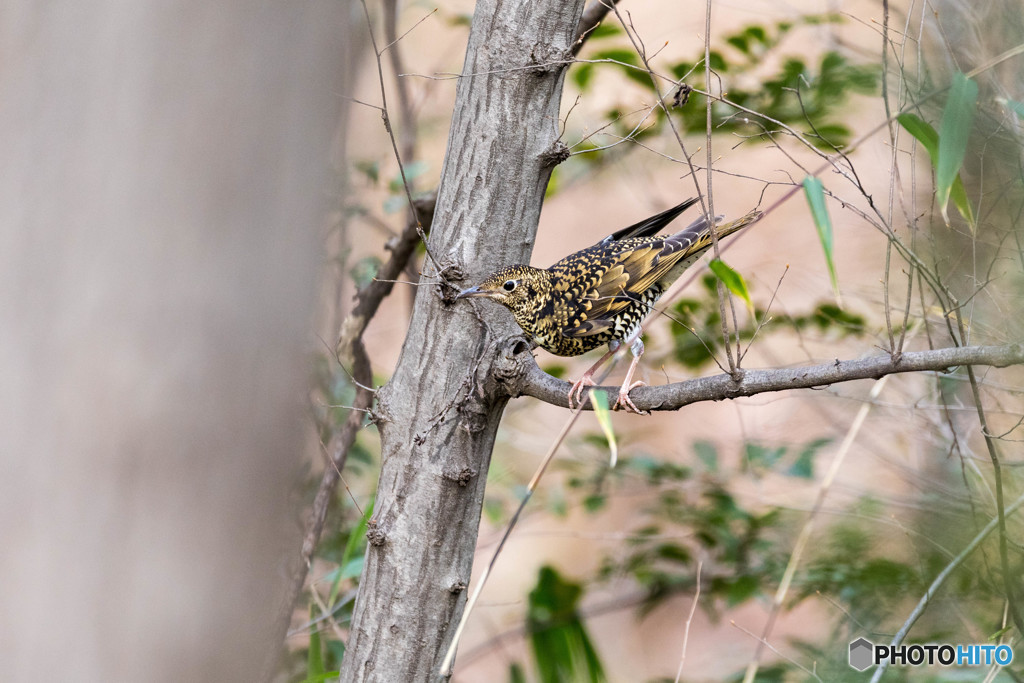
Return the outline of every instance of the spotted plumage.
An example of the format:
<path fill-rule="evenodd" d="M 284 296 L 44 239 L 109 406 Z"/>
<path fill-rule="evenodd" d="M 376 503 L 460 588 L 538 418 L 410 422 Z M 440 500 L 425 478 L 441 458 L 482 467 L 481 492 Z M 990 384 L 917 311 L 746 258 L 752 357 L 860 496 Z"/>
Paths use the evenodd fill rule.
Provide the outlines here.
<path fill-rule="evenodd" d="M 622 343 L 630 344 L 634 358 L 617 403 L 638 412 L 628 397 L 628 390 L 641 383 L 629 384 L 644 346 L 640 340 L 641 326 L 653 305 L 673 282 L 713 244 L 711 230 L 703 216 L 678 233 L 660 237 L 657 233 L 697 200 L 688 199 L 677 206 L 614 233 L 592 246 L 565 257 L 546 270 L 517 264 L 498 270 L 478 285 L 460 292 L 459 298 L 484 297 L 492 299 L 508 308 L 525 334 L 546 350 L 559 356 L 576 356 L 608 343 L 610 351 L 574 385 L 569 397 L 571 405 L 575 393 L 581 401 L 583 389 L 594 384 L 592 375 Z M 740 219 L 715 229 L 720 240 L 759 219 L 760 213 L 755 211 Z"/>

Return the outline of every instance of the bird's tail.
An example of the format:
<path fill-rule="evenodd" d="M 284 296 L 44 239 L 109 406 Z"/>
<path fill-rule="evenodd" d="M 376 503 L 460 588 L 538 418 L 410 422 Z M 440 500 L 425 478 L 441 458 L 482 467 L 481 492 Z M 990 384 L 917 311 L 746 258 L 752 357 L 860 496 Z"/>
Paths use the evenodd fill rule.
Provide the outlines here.
<path fill-rule="evenodd" d="M 739 219 L 724 224 L 720 224 L 725 215 L 718 215 L 715 217 L 716 229 L 716 233 L 719 239 L 726 237 L 759 220 L 763 217 L 763 213 L 757 210 L 753 210 Z M 707 217 L 702 215 L 694 221 L 678 234 L 683 235 L 701 234 L 707 227 Z"/>

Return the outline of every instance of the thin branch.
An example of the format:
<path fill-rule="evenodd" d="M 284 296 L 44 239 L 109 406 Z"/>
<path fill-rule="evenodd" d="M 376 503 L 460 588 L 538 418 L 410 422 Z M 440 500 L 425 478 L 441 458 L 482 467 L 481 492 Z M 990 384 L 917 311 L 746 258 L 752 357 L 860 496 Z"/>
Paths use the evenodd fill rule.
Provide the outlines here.
<path fill-rule="evenodd" d="M 993 467 L 999 537 L 999 551 L 1002 577 L 1010 614 L 1018 631 L 1024 636 L 1024 623 L 1020 613 L 1015 586 L 1015 582 L 1019 580 L 1018 576 L 1010 574 L 1004 506 L 1004 495 L 1000 461 L 993 438 L 990 433 L 973 367 L 968 366 L 967 370 L 973 397 L 981 429 Z M 962 317 L 958 310 L 956 318 L 962 341 L 967 338 Z"/>
<path fill-rule="evenodd" d="M 629 394 L 634 403 L 643 410 L 675 410 L 696 402 L 724 400 L 792 389 L 815 388 L 860 379 L 877 379 L 889 374 L 928 371 L 944 371 L 961 365 L 984 365 L 998 367 L 1024 364 L 1024 342 L 999 346 L 952 347 L 935 350 L 904 352 L 898 359 L 888 355 L 832 362 L 812 366 L 763 370 L 742 370 L 735 381 L 728 373 L 658 386 L 637 387 Z M 561 407 L 568 407 L 567 398 L 570 384 L 545 373 L 534 361 L 524 360 L 523 367 L 511 368 L 507 387 L 513 396 L 523 395 L 530 396 Z M 618 392 L 618 387 L 599 387 L 606 391 Z M 592 409 L 588 402 L 584 408 Z"/>
<path fill-rule="evenodd" d="M 608 13 L 620 0 L 593 0 L 586 8 L 581 17 L 577 31 L 578 37 L 572 48 L 572 55 L 575 57 L 580 51 L 592 33 L 600 24 Z"/>
<path fill-rule="evenodd" d="M 399 169 L 399 173 L 408 203 L 411 216 L 416 223 L 417 233 L 425 246 L 427 257 L 433 265 L 437 276 L 444 280 L 444 274 L 441 267 L 430 251 L 425 230 L 418 218 L 409 178 L 407 176 L 403 163 L 403 156 L 399 149 L 392 125 L 388 108 L 381 55 L 382 51 L 378 48 L 368 8 L 365 0 L 361 0 L 366 20 L 369 35 L 376 59 L 382 104 L 381 116 L 385 129 L 388 134 Z"/>
<path fill-rule="evenodd" d="M 687 619 L 685 623 L 684 633 L 681 656 L 675 679 L 675 683 L 680 683 L 686 657 L 686 653 L 691 625 L 700 596 L 700 592 L 701 574 L 703 562 L 699 561 L 697 566 L 696 577 L 696 587 L 695 592 Z"/>

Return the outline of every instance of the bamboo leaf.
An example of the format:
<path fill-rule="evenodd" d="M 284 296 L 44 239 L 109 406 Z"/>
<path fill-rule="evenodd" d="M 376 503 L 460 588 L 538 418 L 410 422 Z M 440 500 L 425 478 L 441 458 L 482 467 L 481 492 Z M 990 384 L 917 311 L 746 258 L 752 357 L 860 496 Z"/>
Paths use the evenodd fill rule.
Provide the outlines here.
<path fill-rule="evenodd" d="M 939 145 L 939 135 L 932 126 L 915 115 L 910 113 L 904 113 L 897 116 L 897 120 L 903 128 L 909 132 L 925 149 L 928 153 L 934 166 L 938 157 Z M 958 173 L 950 191 L 950 197 L 961 215 L 968 223 L 973 233 L 976 223 L 972 205 L 967 196 L 966 190 Z"/>
<path fill-rule="evenodd" d="M 356 555 L 361 549 L 361 544 L 365 538 L 369 520 L 372 515 L 375 499 L 371 497 L 354 529 L 350 533 L 340 563 L 340 570 L 334 578 L 327 603 L 329 607 L 333 607 L 337 598 L 341 582 L 346 578 L 353 578 L 361 574 L 364 558 L 362 554 Z"/>
<path fill-rule="evenodd" d="M 320 634 L 315 624 L 310 633 L 307 657 L 307 679 L 315 676 L 324 674 L 326 670 L 324 664 Z M 311 606 L 310 613 L 311 620 L 315 618 L 316 614 Z"/>
<path fill-rule="evenodd" d="M 709 262 L 709 267 L 714 274 L 720 279 L 730 292 L 744 300 L 752 316 L 754 310 L 747 285 L 743 276 L 720 259 L 716 259 Z"/>
<path fill-rule="evenodd" d="M 897 122 L 918 141 L 925 148 L 934 164 L 938 154 L 938 135 L 933 126 L 911 113 L 902 113 L 897 116 Z"/>
<path fill-rule="evenodd" d="M 966 151 L 972 122 L 976 107 L 978 95 L 978 84 L 959 72 L 954 75 L 953 82 L 940 124 L 938 157 L 935 161 L 936 171 L 936 197 L 945 222 L 949 224 L 947 206 L 953 184 L 962 166 Z"/>
<path fill-rule="evenodd" d="M 611 422 L 607 393 L 603 391 L 592 390 L 590 392 L 590 399 L 596 416 L 608 443 L 610 451 L 610 467 L 615 468 L 617 461 L 617 444 Z"/>
<path fill-rule="evenodd" d="M 816 176 L 806 176 L 803 182 L 805 193 L 824 253 L 834 294 L 839 305 L 841 307 L 841 297 L 838 284 L 838 280 L 833 257 L 833 229 L 825 201 L 823 185 Z"/>

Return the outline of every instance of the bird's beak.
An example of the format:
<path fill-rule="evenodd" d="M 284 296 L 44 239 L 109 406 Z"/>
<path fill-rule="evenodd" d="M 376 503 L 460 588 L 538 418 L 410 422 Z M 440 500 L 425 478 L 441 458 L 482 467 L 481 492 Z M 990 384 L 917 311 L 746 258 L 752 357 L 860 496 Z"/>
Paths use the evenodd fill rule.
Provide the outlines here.
<path fill-rule="evenodd" d="M 478 286 L 462 290 L 455 298 L 456 300 L 464 298 L 477 297 L 491 297 L 491 291 L 483 290 Z"/>

